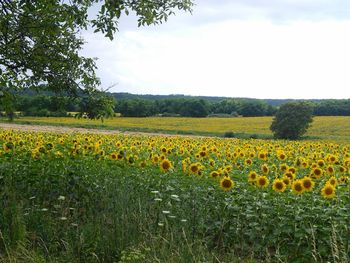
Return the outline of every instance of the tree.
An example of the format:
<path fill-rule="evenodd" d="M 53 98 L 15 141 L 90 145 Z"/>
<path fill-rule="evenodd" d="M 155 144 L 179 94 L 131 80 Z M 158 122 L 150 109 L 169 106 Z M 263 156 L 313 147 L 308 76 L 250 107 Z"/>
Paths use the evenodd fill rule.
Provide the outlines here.
<path fill-rule="evenodd" d="M 3 92 L 0 89 L 0 101 L 1 103 L 0 110 L 6 111 L 5 112 L 10 122 L 14 120 L 15 111 L 14 113 L 14 97 L 12 94 Z"/>
<path fill-rule="evenodd" d="M 90 119 L 99 119 L 103 122 L 105 118 L 113 117 L 114 115 L 114 111 L 115 101 L 113 97 L 108 96 L 102 91 L 95 90 L 89 92 L 88 95 L 82 98 L 80 106 L 80 112 L 77 117 L 82 117 L 86 116 Z"/>
<path fill-rule="evenodd" d="M 313 107 L 310 103 L 304 102 L 291 102 L 281 105 L 276 114 L 270 127 L 271 131 L 274 133 L 274 137 L 278 139 L 298 139 L 304 134 L 305 134 L 312 121 L 313 115 Z"/>
<path fill-rule="evenodd" d="M 207 102 L 202 99 L 193 99 L 189 100 L 186 100 L 182 106 L 180 113 L 182 116 L 189 117 L 206 117 L 209 113 L 209 109 L 208 111 L 209 106 L 208 106 Z"/>
<path fill-rule="evenodd" d="M 68 1 L 56 0 L 38 0 L 34 1 L 26 0 L 0 0 L 0 91 L 4 94 L 0 97 L 0 101 L 12 97 L 16 90 L 32 87 L 43 86 L 51 92 L 76 95 L 84 89 L 88 93 L 96 89 L 100 82 L 95 73 L 96 65 L 94 59 L 81 56 L 79 52 L 83 48 L 84 41 L 81 36 L 81 31 L 91 28 L 96 32 L 100 32 L 112 40 L 118 28 L 118 21 L 122 14 L 129 15 L 130 12 L 134 12 L 138 18 L 138 26 L 162 23 L 167 20 L 170 15 L 174 14 L 174 9 L 191 11 L 193 4 L 190 0 L 169 0 L 149 1 L 121 0 L 117 1 L 105 0 L 72 0 Z M 92 17 L 89 9 L 100 6 L 98 14 Z"/>

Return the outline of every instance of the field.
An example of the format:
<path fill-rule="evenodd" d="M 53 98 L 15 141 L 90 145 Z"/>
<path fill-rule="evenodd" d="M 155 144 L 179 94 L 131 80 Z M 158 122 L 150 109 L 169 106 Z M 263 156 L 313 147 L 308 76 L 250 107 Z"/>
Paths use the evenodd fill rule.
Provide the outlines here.
<path fill-rule="evenodd" d="M 350 262 L 350 215 L 349 175 L 350 163 L 350 143 L 341 141 L 335 142 L 318 140 L 293 142 L 253 139 L 230 139 L 202 137 L 86 134 L 29 132 L 0 130 L 0 184 L 1 202 L 0 217 L 1 261 L 6 262 Z M 336 131 L 346 131 L 345 118 L 322 118 L 315 120 L 313 136 L 321 137 Z M 173 129 L 184 131 L 205 130 L 189 119 L 180 119 L 171 127 L 165 125 L 171 120 L 160 118 L 163 122 L 162 130 Z M 208 119 L 207 130 L 218 132 L 229 130 L 246 132 L 236 118 L 226 127 L 215 127 L 213 123 L 224 122 L 220 119 Z M 247 125 L 249 132 L 264 133 L 269 118 L 249 118 L 251 122 L 260 123 L 260 129 Z M 112 122 L 106 121 L 104 125 L 129 125 L 136 120 L 118 118 Z M 154 128 L 152 119 L 138 119 L 141 127 Z M 332 135 L 343 140 L 347 138 L 345 133 Z M 335 122 L 342 123 L 342 127 L 336 127 Z M 335 130 L 326 129 L 326 124 Z"/>
<path fill-rule="evenodd" d="M 95 121 L 84 119 L 66 118 L 22 117 L 16 121 L 17 123 L 46 124 L 63 125 L 75 127 L 81 127 L 96 128 L 139 131 L 187 134 L 193 134 L 222 136 L 227 132 L 232 131 L 238 137 L 243 138 L 256 137 L 263 138 L 272 136 L 269 129 L 272 119 L 271 117 L 228 118 L 176 118 L 172 117 L 128 118 L 118 118 L 108 119 L 103 122 L 96 120 Z M 315 117 L 313 123 L 306 136 L 314 139 L 350 141 L 350 117 L 332 117 Z"/>

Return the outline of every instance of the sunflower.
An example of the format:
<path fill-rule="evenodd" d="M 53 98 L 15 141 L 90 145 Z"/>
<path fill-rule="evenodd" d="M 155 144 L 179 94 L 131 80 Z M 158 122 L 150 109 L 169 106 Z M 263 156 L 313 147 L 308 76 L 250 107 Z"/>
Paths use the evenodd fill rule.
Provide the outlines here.
<path fill-rule="evenodd" d="M 337 157 L 335 155 L 331 154 L 329 156 L 328 154 L 327 160 L 331 163 L 335 163 L 337 161 Z"/>
<path fill-rule="evenodd" d="M 113 154 L 109 154 L 111 155 L 109 156 L 111 160 L 117 160 L 118 158 L 118 154 L 114 153 L 111 153 Z"/>
<path fill-rule="evenodd" d="M 335 197 L 335 187 L 332 185 L 328 183 L 326 183 L 326 185 L 322 188 L 321 193 L 321 194 L 324 198 L 328 198 L 330 199 Z"/>
<path fill-rule="evenodd" d="M 226 176 L 222 179 L 221 179 L 220 183 L 220 187 L 225 191 L 228 191 L 233 188 L 234 184 L 234 182 L 230 177 Z"/>
<path fill-rule="evenodd" d="M 292 182 L 294 180 L 295 176 L 296 175 L 290 172 L 286 172 L 283 177 L 288 177 Z"/>
<path fill-rule="evenodd" d="M 256 181 L 257 186 L 261 188 L 264 188 L 268 186 L 269 184 L 269 179 L 265 176 L 258 176 L 257 180 Z"/>
<path fill-rule="evenodd" d="M 8 143 L 4 143 L 3 146 L 4 151 L 7 152 L 11 151 L 14 147 L 14 146 L 13 142 L 6 142 Z"/>
<path fill-rule="evenodd" d="M 199 164 L 197 163 L 193 163 L 191 164 L 190 164 L 189 168 L 189 172 L 193 174 L 198 174 L 199 170 Z"/>
<path fill-rule="evenodd" d="M 289 177 L 286 176 L 285 175 L 282 179 L 286 186 L 289 186 L 290 185 L 292 181 Z"/>
<path fill-rule="evenodd" d="M 321 159 L 322 160 L 318 160 L 317 163 L 318 166 L 321 167 L 325 166 L 325 161 Z"/>
<path fill-rule="evenodd" d="M 347 176 L 341 176 L 338 181 L 340 184 L 345 184 L 349 181 Z"/>
<path fill-rule="evenodd" d="M 283 151 L 280 151 L 277 155 L 278 159 L 281 160 L 285 160 L 287 156 L 286 155 Z"/>
<path fill-rule="evenodd" d="M 288 167 L 288 165 L 284 163 L 282 165 L 281 163 L 279 167 L 280 169 L 280 170 L 284 172 L 287 171 Z"/>
<path fill-rule="evenodd" d="M 202 158 L 204 158 L 208 155 L 207 151 L 203 151 L 203 150 L 199 152 L 199 156 Z"/>
<path fill-rule="evenodd" d="M 172 167 L 172 163 L 167 159 L 165 159 L 161 161 L 160 166 L 161 170 L 165 172 L 169 171 Z"/>
<path fill-rule="evenodd" d="M 312 191 L 312 188 L 313 190 L 315 184 L 310 177 L 305 176 L 302 180 L 301 178 L 301 181 L 302 185 L 306 192 L 307 191 Z"/>
<path fill-rule="evenodd" d="M 220 176 L 220 173 L 217 171 L 212 171 L 210 174 L 210 175 L 212 178 L 216 178 Z"/>
<path fill-rule="evenodd" d="M 215 165 L 215 160 L 211 159 L 209 161 L 209 165 L 212 167 L 216 166 Z"/>
<path fill-rule="evenodd" d="M 335 187 L 337 183 L 337 180 L 335 176 L 332 176 L 332 178 L 331 176 L 327 182 L 328 183 Z"/>
<path fill-rule="evenodd" d="M 302 183 L 302 179 L 301 181 L 300 179 L 295 181 L 292 184 L 292 189 L 293 193 L 298 194 L 302 194 L 305 190 Z"/>
<path fill-rule="evenodd" d="M 267 153 L 263 152 L 261 152 L 258 154 L 258 158 L 262 160 L 267 160 Z"/>
<path fill-rule="evenodd" d="M 334 173 L 334 167 L 332 165 L 328 165 L 330 166 L 327 166 L 326 170 L 329 175 L 335 174 Z"/>
<path fill-rule="evenodd" d="M 261 169 L 264 174 L 268 174 L 269 170 L 269 168 L 267 164 L 263 164 L 261 167 Z"/>
<path fill-rule="evenodd" d="M 288 172 L 290 172 L 294 174 L 296 173 L 296 168 L 294 167 L 289 167 L 288 170 Z"/>
<path fill-rule="evenodd" d="M 339 166 L 339 172 L 345 174 L 346 172 L 346 168 L 343 166 Z"/>
<path fill-rule="evenodd" d="M 284 192 L 286 189 L 286 185 L 283 180 L 279 179 L 275 179 L 272 184 L 272 187 L 275 192 Z"/>
<path fill-rule="evenodd" d="M 319 168 L 314 168 L 311 173 L 311 177 L 314 178 L 318 179 L 322 176 L 323 172 L 323 170 Z"/>
<path fill-rule="evenodd" d="M 152 156 L 152 159 L 153 163 L 158 163 L 160 159 L 159 155 L 156 154 Z"/>
<path fill-rule="evenodd" d="M 245 164 L 249 166 L 252 165 L 252 160 L 250 159 L 246 159 L 245 162 Z"/>
<path fill-rule="evenodd" d="M 162 145 L 161 149 L 160 149 L 162 153 L 167 153 L 167 148 L 163 146 Z"/>
<path fill-rule="evenodd" d="M 251 182 L 255 182 L 258 177 L 257 173 L 255 171 L 251 171 L 248 176 L 248 181 Z"/>

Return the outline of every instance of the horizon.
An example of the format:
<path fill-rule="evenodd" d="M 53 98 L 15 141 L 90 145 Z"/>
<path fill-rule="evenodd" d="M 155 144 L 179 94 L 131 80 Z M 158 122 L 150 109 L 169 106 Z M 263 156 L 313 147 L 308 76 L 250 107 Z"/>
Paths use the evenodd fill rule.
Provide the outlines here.
<path fill-rule="evenodd" d="M 193 97 L 209 97 L 216 98 L 235 99 L 240 99 L 259 100 L 350 100 L 350 98 L 339 99 L 335 98 L 326 98 L 322 99 L 314 98 L 308 98 L 310 99 L 302 98 L 298 99 L 292 98 L 266 98 L 246 97 L 238 97 L 218 96 L 212 95 L 214 96 L 200 95 L 196 95 L 176 94 L 140 94 L 127 92 L 114 91 L 108 93 L 117 94 L 127 94 L 137 96 L 174 96 Z"/>

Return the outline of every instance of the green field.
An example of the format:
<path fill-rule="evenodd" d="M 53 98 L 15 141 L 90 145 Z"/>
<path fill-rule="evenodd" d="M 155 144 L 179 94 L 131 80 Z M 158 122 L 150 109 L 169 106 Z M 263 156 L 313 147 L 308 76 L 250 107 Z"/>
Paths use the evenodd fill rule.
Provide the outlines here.
<path fill-rule="evenodd" d="M 106 119 L 103 123 L 98 120 L 93 120 L 69 118 L 22 117 L 15 120 L 15 123 L 32 124 L 61 125 L 75 127 L 79 127 L 107 129 L 126 131 L 135 131 L 158 132 L 181 134 L 208 135 L 222 136 L 227 132 L 232 131 L 237 137 L 248 138 L 252 136 L 261 138 L 272 137 L 269 127 L 273 117 L 257 117 L 223 118 L 191 118 L 169 117 L 126 118 L 118 117 L 111 119 Z M 309 138 L 316 139 L 345 141 L 350 140 L 350 117 L 328 116 L 330 117 L 315 117 L 313 122 L 306 135 Z M 4 118 L 2 121 L 6 121 Z"/>

